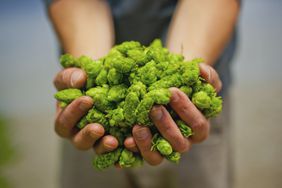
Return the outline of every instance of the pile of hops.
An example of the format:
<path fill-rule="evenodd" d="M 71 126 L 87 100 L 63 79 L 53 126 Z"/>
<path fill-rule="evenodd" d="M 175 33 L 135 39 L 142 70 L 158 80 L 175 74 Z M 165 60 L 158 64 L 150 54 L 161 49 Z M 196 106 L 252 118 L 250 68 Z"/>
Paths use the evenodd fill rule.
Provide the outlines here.
<path fill-rule="evenodd" d="M 162 137 L 150 119 L 149 113 L 153 105 L 158 104 L 166 107 L 177 124 L 183 136 L 187 138 L 193 134 L 191 128 L 178 118 L 176 113 L 169 107 L 169 103 L 171 94 L 168 88 L 172 87 L 176 87 L 183 91 L 191 100 L 198 109 L 207 117 L 213 117 L 222 111 L 222 99 L 216 93 L 215 89 L 200 76 L 200 72 L 198 64 L 203 61 L 200 59 L 195 59 L 191 61 L 184 61 L 183 56 L 171 53 L 163 47 L 160 40 L 155 40 L 150 46 L 146 47 L 135 41 L 124 42 L 112 48 L 108 55 L 98 60 L 93 60 L 89 57 L 83 56 L 79 58 L 75 58 L 67 53 L 60 58 L 61 65 L 65 68 L 72 67 L 77 67 L 83 69 L 87 75 L 87 83 L 83 89 L 67 89 L 59 91 L 55 94 L 55 98 L 59 101 L 61 106 L 65 107 L 75 99 L 84 95 L 89 96 L 94 100 L 94 107 L 78 122 L 77 126 L 80 130 L 90 123 L 100 123 L 105 128 L 106 134 L 114 136 L 119 140 L 119 147 L 114 151 L 100 155 L 97 155 L 93 161 L 93 165 L 98 169 L 104 169 L 113 165 L 118 164 L 122 167 L 133 167 L 142 165 L 143 160 L 139 153 L 134 153 L 126 149 L 123 144 L 126 137 L 131 136 L 133 126 L 137 124 L 149 127 L 154 135 L 152 142 L 152 150 L 158 151 L 168 160 L 177 164 L 181 158 L 180 153 L 174 151 L 169 142 Z"/>

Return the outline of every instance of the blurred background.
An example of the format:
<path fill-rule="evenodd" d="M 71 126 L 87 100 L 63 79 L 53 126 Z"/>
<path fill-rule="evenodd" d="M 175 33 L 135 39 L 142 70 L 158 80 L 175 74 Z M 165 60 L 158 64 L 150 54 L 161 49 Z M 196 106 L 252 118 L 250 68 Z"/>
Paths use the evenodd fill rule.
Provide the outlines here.
<path fill-rule="evenodd" d="M 0 135 L 0 187 L 4 188 L 8 181 L 11 187 L 46 188 L 57 188 L 60 159 L 60 141 L 53 131 L 54 103 L 53 95 L 55 91 L 52 84 L 53 77 L 60 68 L 58 64 L 58 45 L 50 24 L 42 1 L 34 0 L 25 1 L 15 0 L 1 0 L 0 7 Z M 232 88 L 233 106 L 233 118 L 235 141 L 235 188 L 280 188 L 282 184 L 282 136 L 282 65 L 281 61 L 282 47 L 282 0 L 244 0 L 239 25 L 240 38 L 238 51 L 233 65 L 234 75 L 234 83 Z"/>

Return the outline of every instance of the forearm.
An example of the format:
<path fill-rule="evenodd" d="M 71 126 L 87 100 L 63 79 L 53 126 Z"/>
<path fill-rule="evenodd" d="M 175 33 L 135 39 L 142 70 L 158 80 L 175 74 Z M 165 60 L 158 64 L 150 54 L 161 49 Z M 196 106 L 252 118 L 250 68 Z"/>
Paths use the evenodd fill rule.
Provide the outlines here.
<path fill-rule="evenodd" d="M 180 0 L 178 4 L 171 23 L 169 29 L 167 41 L 167 48 L 176 53 L 182 53 L 187 60 L 197 57 L 202 57 L 207 64 L 213 65 L 214 63 L 221 53 L 232 34 L 237 18 L 239 10 L 239 5 L 238 1 L 234 0 Z"/>
<path fill-rule="evenodd" d="M 67 53 L 69 53 L 75 56 L 87 55 L 92 57 L 96 59 L 103 56 L 107 54 L 114 42 L 113 20 L 108 6 L 106 1 L 100 0 L 56 0 L 50 5 L 49 10 L 49 15 L 52 22 L 57 33 L 63 49 Z"/>

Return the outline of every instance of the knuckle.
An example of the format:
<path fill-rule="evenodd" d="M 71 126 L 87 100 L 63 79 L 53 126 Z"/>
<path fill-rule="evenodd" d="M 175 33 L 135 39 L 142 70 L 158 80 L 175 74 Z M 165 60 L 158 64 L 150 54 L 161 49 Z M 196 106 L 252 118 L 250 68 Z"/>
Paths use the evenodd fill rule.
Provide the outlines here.
<path fill-rule="evenodd" d="M 186 103 L 181 103 L 180 105 L 179 103 L 179 107 L 178 110 L 180 114 L 186 115 L 188 111 L 189 113 L 190 109 L 190 106 Z"/>
<path fill-rule="evenodd" d="M 162 124 L 162 128 L 164 133 L 162 134 L 167 135 L 172 138 L 176 138 L 174 139 L 178 138 L 178 136 L 175 132 L 173 126 L 169 123 L 167 122 Z"/>

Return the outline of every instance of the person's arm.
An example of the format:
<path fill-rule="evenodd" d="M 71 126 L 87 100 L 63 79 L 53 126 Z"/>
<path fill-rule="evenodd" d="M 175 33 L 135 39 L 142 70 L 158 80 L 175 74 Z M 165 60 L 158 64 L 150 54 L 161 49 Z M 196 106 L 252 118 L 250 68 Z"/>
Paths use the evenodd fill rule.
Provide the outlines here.
<path fill-rule="evenodd" d="M 202 57 L 208 65 L 213 65 L 223 50 L 226 44 L 229 40 L 233 32 L 239 12 L 239 0 L 233 0 L 180 0 L 177 6 L 171 23 L 169 29 L 167 40 L 167 46 L 169 50 L 178 53 L 183 53 L 185 59 L 189 60 L 196 57 Z"/>
<path fill-rule="evenodd" d="M 75 56 L 88 55 L 95 59 L 106 55 L 113 45 L 114 41 L 113 21 L 112 17 L 107 1 L 103 0 L 56 0 L 52 2 L 49 8 L 49 14 L 50 18 L 59 37 L 63 50 L 67 53 L 69 53 Z"/>
<path fill-rule="evenodd" d="M 69 53 L 77 57 L 83 55 L 91 56 L 92 58 L 96 59 L 105 55 L 111 49 L 114 40 L 113 29 L 113 23 L 110 11 L 106 1 L 98 0 L 54 0 L 49 7 L 49 16 L 59 37 L 64 52 Z M 87 124 L 82 130 L 78 131 L 75 127 L 77 123 L 93 106 L 92 98 L 84 96 L 75 100 L 65 108 L 63 109 L 58 106 L 55 121 L 55 131 L 61 137 L 70 139 L 76 148 L 82 150 L 87 150 L 92 148 L 95 143 L 96 153 L 100 153 L 115 149 L 118 145 L 118 140 L 109 135 L 103 136 L 105 131 L 102 125 L 95 123 Z M 60 71 L 56 76 L 54 80 L 54 84 L 57 89 L 60 90 L 67 88 L 80 88 L 84 86 L 86 81 L 86 74 L 83 70 L 76 68 L 68 68 Z M 97 140 L 101 140 L 101 142 L 96 143 Z"/>

